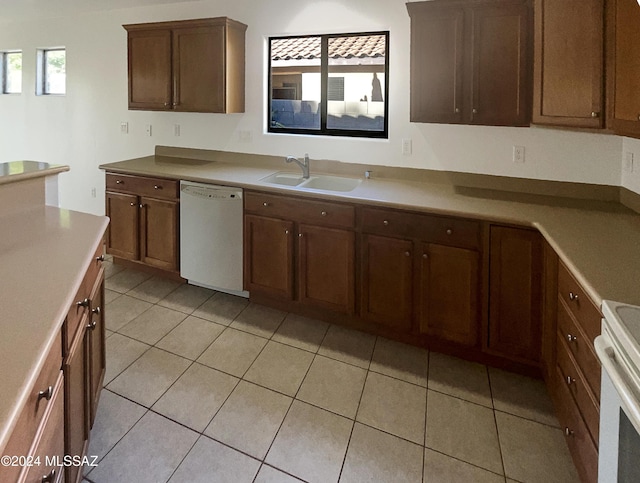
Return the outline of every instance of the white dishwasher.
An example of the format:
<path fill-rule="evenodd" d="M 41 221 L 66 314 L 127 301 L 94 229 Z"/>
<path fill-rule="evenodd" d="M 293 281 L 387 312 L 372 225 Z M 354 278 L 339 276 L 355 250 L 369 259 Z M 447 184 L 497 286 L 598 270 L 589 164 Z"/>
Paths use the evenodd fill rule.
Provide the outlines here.
<path fill-rule="evenodd" d="M 193 284 L 237 295 L 248 297 L 248 292 L 243 291 L 243 189 L 190 182 L 180 181 L 180 256 L 181 276 Z"/>

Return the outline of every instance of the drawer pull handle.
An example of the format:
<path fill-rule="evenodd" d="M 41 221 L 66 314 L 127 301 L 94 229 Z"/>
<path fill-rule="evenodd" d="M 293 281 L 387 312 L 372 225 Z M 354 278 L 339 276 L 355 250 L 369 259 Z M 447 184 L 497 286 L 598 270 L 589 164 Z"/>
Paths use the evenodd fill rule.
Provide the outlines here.
<path fill-rule="evenodd" d="M 389 221 L 388 220 L 384 220 L 383 223 L 386 227 L 387 226 L 389 225 Z"/>
<path fill-rule="evenodd" d="M 452 235 L 453 231 L 452 233 L 452 229 L 447 229 L 446 232 L 447 235 Z"/>
<path fill-rule="evenodd" d="M 84 300 L 76 302 L 76 305 L 82 307 L 88 307 L 90 303 L 89 299 L 87 298 L 84 299 Z"/>
<path fill-rule="evenodd" d="M 405 251 L 404 255 L 407 257 L 408 257 L 412 254 L 408 251 Z"/>
<path fill-rule="evenodd" d="M 93 322 L 87 325 L 86 327 L 87 329 L 92 331 L 96 328 L 97 324 L 97 321 L 93 321 Z"/>
<path fill-rule="evenodd" d="M 570 342 L 575 342 L 577 340 L 577 336 L 571 334 L 567 334 L 567 341 Z"/>
<path fill-rule="evenodd" d="M 159 185 L 154 185 L 154 189 L 156 190 L 160 190 L 164 188 L 163 187 Z"/>
<path fill-rule="evenodd" d="M 321 216 L 327 216 L 327 212 L 326 211 L 322 211 L 321 214 Z"/>
<path fill-rule="evenodd" d="M 578 295 L 572 292 L 569 292 L 569 300 L 577 302 L 579 298 Z"/>
<path fill-rule="evenodd" d="M 124 184 L 124 183 L 123 181 L 118 179 L 117 181 L 116 179 L 116 184 Z"/>
<path fill-rule="evenodd" d="M 100 262 L 104 262 L 105 260 L 105 256 L 103 255 L 99 255 L 101 256 L 96 257 L 96 261 Z"/>
<path fill-rule="evenodd" d="M 56 477 L 56 470 L 54 467 L 48 475 L 44 475 L 41 480 L 41 483 L 52 483 L 55 481 Z"/>
<path fill-rule="evenodd" d="M 570 376 L 567 376 L 566 379 L 567 385 L 569 385 L 569 386 L 575 382 L 575 379 Z"/>
<path fill-rule="evenodd" d="M 574 435 L 574 431 L 569 428 L 570 427 L 565 427 L 564 432 L 566 437 L 572 436 Z"/>
<path fill-rule="evenodd" d="M 48 401 L 51 399 L 53 392 L 53 388 L 52 386 L 48 386 L 46 390 L 38 392 L 38 400 L 43 399 L 43 398 Z"/>
<path fill-rule="evenodd" d="M 98 305 L 98 307 L 93 308 L 92 311 L 93 314 L 100 315 L 101 313 L 101 309 Z"/>
<path fill-rule="evenodd" d="M 268 202 L 263 202 L 263 206 L 265 207 L 269 206 Z"/>

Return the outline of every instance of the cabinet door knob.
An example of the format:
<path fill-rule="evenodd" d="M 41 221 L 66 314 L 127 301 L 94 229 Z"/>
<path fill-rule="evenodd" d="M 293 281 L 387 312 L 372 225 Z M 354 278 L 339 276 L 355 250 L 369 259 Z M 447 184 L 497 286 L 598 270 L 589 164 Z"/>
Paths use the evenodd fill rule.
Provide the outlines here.
<path fill-rule="evenodd" d="M 575 301 L 577 302 L 579 298 L 578 295 L 572 292 L 569 292 L 569 300 L 571 301 Z"/>
<path fill-rule="evenodd" d="M 574 433 L 575 432 L 568 427 L 565 427 L 564 432 L 566 437 L 567 436 L 572 436 Z"/>
<path fill-rule="evenodd" d="M 263 206 L 265 207 L 269 206 L 268 202 L 263 202 Z"/>
<path fill-rule="evenodd" d="M 455 108 L 455 113 L 460 113 L 460 109 L 459 108 Z"/>
<path fill-rule="evenodd" d="M 56 477 L 56 470 L 55 468 L 51 470 L 49 474 L 42 476 L 41 483 L 52 483 L 55 481 Z"/>
<path fill-rule="evenodd" d="M 404 253 L 406 257 L 408 257 L 412 254 L 408 251 L 404 251 L 406 252 Z"/>
<path fill-rule="evenodd" d="M 575 379 L 570 376 L 567 376 L 566 379 L 567 385 L 570 385 L 574 383 L 575 381 Z"/>
<path fill-rule="evenodd" d="M 591 113 L 591 117 L 594 118 L 598 118 L 599 116 L 599 112 L 594 111 L 592 112 Z"/>
<path fill-rule="evenodd" d="M 289 230 L 285 230 L 285 234 L 289 234 Z"/>
<path fill-rule="evenodd" d="M 101 255 L 97 257 L 96 256 L 96 261 L 100 262 L 104 262 L 105 260 L 105 256 L 103 255 L 105 254 Z"/>
<path fill-rule="evenodd" d="M 136 203 L 132 202 L 131 201 L 130 206 L 134 207 L 132 206 L 135 206 L 135 204 Z"/>
<path fill-rule="evenodd" d="M 300 232 L 298 235 L 299 238 L 302 238 L 303 236 L 302 232 L 301 234 Z"/>
<path fill-rule="evenodd" d="M 97 321 L 93 321 L 93 322 L 87 325 L 86 327 L 87 329 L 92 331 L 96 328 L 97 324 Z"/>
<path fill-rule="evenodd" d="M 422 257 L 423 259 L 427 259 L 428 258 L 428 254 L 424 253 L 423 253 Z"/>
<path fill-rule="evenodd" d="M 76 302 L 76 305 L 82 307 L 88 307 L 90 302 L 88 298 L 86 298 L 80 301 Z"/>
<path fill-rule="evenodd" d="M 475 114 L 479 113 L 478 112 L 478 110 L 474 108 L 473 110 L 472 108 L 472 113 Z"/>
<path fill-rule="evenodd" d="M 577 339 L 577 337 L 571 334 L 567 334 L 567 338 L 568 342 L 575 342 Z"/>
<path fill-rule="evenodd" d="M 164 188 L 163 187 L 159 185 L 154 185 L 154 189 L 156 190 L 160 190 Z"/>
<path fill-rule="evenodd" d="M 53 392 L 53 388 L 52 386 L 48 386 L 46 390 L 38 392 L 38 400 L 43 399 L 44 399 L 48 401 L 51 399 Z"/>
<path fill-rule="evenodd" d="M 167 103 L 166 101 L 164 104 L 165 107 L 168 107 L 169 105 L 168 101 Z"/>
<path fill-rule="evenodd" d="M 446 232 L 447 235 L 452 235 L 453 232 L 452 229 L 447 229 Z"/>
<path fill-rule="evenodd" d="M 97 314 L 95 315 L 100 315 L 101 313 L 101 309 L 98 305 L 98 307 L 96 307 L 92 309 L 92 313 Z"/>
<path fill-rule="evenodd" d="M 321 214 L 321 216 L 327 216 L 327 212 L 326 211 L 322 211 Z"/>
<path fill-rule="evenodd" d="M 125 183 L 123 181 L 118 179 L 117 181 L 116 179 L 116 184 L 121 184 Z"/>
<path fill-rule="evenodd" d="M 387 226 L 389 225 L 389 221 L 388 220 L 384 220 L 383 223 L 383 225 Z"/>
<path fill-rule="evenodd" d="M 145 207 L 145 205 L 141 203 L 139 204 L 139 208 L 141 208 L 141 209 Z"/>
<path fill-rule="evenodd" d="M 638 121 L 640 121 L 640 115 L 638 115 Z"/>

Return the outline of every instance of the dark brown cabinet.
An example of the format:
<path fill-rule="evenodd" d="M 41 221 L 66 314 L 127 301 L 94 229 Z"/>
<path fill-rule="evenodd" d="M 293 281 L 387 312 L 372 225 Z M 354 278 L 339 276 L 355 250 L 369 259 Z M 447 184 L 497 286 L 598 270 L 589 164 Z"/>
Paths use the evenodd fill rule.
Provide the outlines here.
<path fill-rule="evenodd" d="M 360 314 L 363 319 L 389 328 L 397 332 L 424 334 L 432 338 L 469 347 L 478 346 L 480 314 L 479 306 L 480 226 L 474 221 L 373 208 L 363 208 L 360 213 L 361 235 L 360 280 L 361 300 Z"/>
<path fill-rule="evenodd" d="M 535 39 L 533 123 L 578 127 L 600 128 L 604 127 L 604 0 L 536 0 L 535 9 Z"/>
<path fill-rule="evenodd" d="M 89 380 L 88 384 L 89 396 L 89 428 L 93 428 L 106 369 L 106 353 L 105 340 L 106 340 L 104 312 L 104 274 L 100 273 L 94 285 L 90 298 L 90 307 L 89 322 L 87 326 L 88 364 L 88 368 Z"/>
<path fill-rule="evenodd" d="M 183 21 L 125 25 L 128 35 L 129 109 L 227 113 L 244 112 L 245 63 L 245 37 L 246 25 L 224 17 Z"/>
<path fill-rule="evenodd" d="M 543 273 L 542 237 L 537 231 L 520 228 L 497 226 L 491 226 L 490 235 L 489 314 L 489 330 L 487 344 L 489 350 L 493 353 L 527 363 L 538 364 L 541 356 L 541 344 Z"/>
<path fill-rule="evenodd" d="M 609 45 L 607 54 L 608 58 L 608 84 L 607 88 L 609 93 L 609 126 L 618 134 L 635 137 L 640 137 L 640 96 L 638 92 L 638 80 L 640 76 L 640 31 L 638 27 L 640 23 L 640 7 L 636 0 L 611 0 L 608 4 L 607 20 L 608 26 Z"/>
<path fill-rule="evenodd" d="M 530 9 L 526 1 L 513 0 L 477 1 L 436 1 L 410 2 L 407 6 L 411 19 L 411 122 L 422 122 L 517 126 L 528 125 L 530 113 L 530 75 L 531 71 L 530 20 Z"/>
<path fill-rule="evenodd" d="M 286 302 L 295 302 L 303 305 L 345 314 L 354 313 L 355 293 L 354 281 L 355 261 L 354 208 L 348 205 L 252 192 L 245 192 L 244 277 L 245 289 L 255 295 L 270 297 Z"/>
<path fill-rule="evenodd" d="M 169 272 L 177 273 L 179 269 L 178 255 L 179 249 L 179 216 L 178 185 L 177 181 L 107 173 L 106 214 L 111 220 L 107 233 L 107 252 L 119 258 L 133 261 Z"/>

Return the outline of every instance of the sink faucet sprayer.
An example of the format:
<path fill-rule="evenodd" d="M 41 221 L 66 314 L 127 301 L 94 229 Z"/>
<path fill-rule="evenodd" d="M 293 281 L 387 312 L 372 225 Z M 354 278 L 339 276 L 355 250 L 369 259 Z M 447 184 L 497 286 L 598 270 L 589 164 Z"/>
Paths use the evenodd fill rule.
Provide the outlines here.
<path fill-rule="evenodd" d="M 294 162 L 299 165 L 302 170 L 304 179 L 309 179 L 310 174 L 309 171 L 310 166 L 309 163 L 309 157 L 307 153 L 305 153 L 303 162 L 297 158 L 293 156 L 286 156 L 286 162 L 289 163 Z"/>

